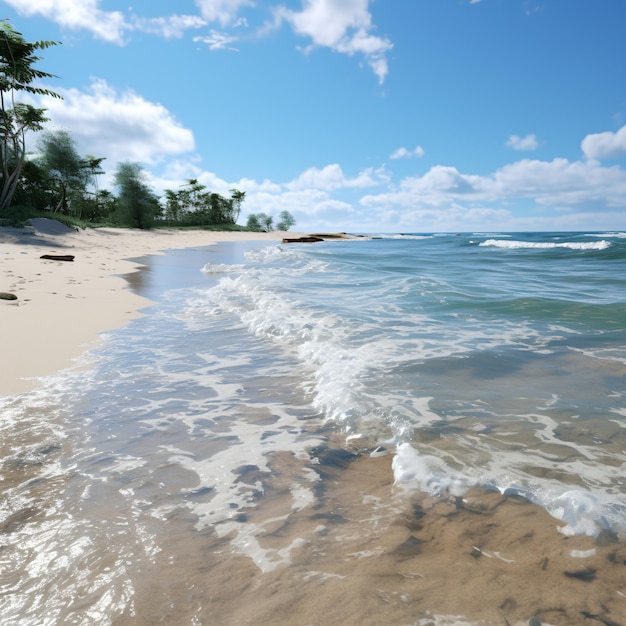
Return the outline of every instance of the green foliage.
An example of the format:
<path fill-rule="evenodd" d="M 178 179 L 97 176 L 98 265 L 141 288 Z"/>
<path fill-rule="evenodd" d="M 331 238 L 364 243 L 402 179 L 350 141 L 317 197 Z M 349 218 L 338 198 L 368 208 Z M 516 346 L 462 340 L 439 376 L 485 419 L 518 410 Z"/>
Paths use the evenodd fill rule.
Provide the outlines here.
<path fill-rule="evenodd" d="M 0 227 L 8 227 L 21 228 L 27 225 L 29 220 L 32 215 L 32 210 L 22 205 L 17 204 L 13 204 L 5 210 L 1 215 L 0 220 Z"/>
<path fill-rule="evenodd" d="M 262 229 L 258 216 L 255 214 L 250 214 L 247 219 L 247 223 L 246 226 L 248 230 L 257 231 L 261 231 Z"/>
<path fill-rule="evenodd" d="M 26 160 L 23 165 L 20 178 L 15 192 L 13 204 L 20 206 L 29 207 L 33 209 L 41 209 L 52 206 L 55 200 L 54 185 L 54 181 L 49 174 L 48 170 L 36 161 Z"/>
<path fill-rule="evenodd" d="M 143 229 L 148 229 L 153 226 L 156 218 L 161 213 L 161 209 L 158 198 L 146 181 L 146 176 L 141 165 L 137 163 L 124 162 L 118 164 L 115 176 L 115 181 L 119 191 L 117 201 L 116 217 L 121 225 Z"/>
<path fill-rule="evenodd" d="M 256 230 L 266 232 L 271 232 L 273 229 L 273 217 L 262 212 L 257 214 L 252 214 L 248 216 L 247 224 L 250 230 Z"/>
<path fill-rule="evenodd" d="M 219 194 L 207 191 L 205 186 L 200 183 L 195 179 L 191 179 L 177 191 L 165 190 L 165 218 L 171 225 L 175 224 L 193 226 L 224 225 L 234 225 L 238 218 L 241 205 L 246 193 L 231 189 L 232 198 L 225 198 Z"/>
<path fill-rule="evenodd" d="M 242 205 L 246 195 L 246 193 L 236 189 L 230 189 L 231 196 L 232 218 L 233 223 L 236 223 L 238 221 L 240 214 Z"/>
<path fill-rule="evenodd" d="M 281 231 L 288 231 L 291 227 L 295 225 L 295 220 L 291 214 L 287 210 L 283 210 L 279 216 L 280 220 L 277 225 L 277 229 Z"/>
<path fill-rule="evenodd" d="M 26 42 L 21 33 L 14 30 L 8 20 L 0 20 L 0 161 L 2 178 L 0 182 L 0 212 L 6 211 L 13 201 L 26 156 L 26 133 L 40 131 L 46 119 L 44 114 L 45 110 L 28 104 L 17 102 L 19 92 L 35 95 L 44 95 L 60 98 L 58 94 L 45 88 L 33 85 L 33 81 L 55 77 L 34 67 L 41 58 L 35 52 L 57 44 L 53 41 Z"/>
<path fill-rule="evenodd" d="M 72 213 L 81 218 L 80 210 L 88 178 L 84 160 L 78 154 L 73 137 L 68 131 L 62 130 L 45 132 L 39 142 L 39 147 L 41 151 L 40 162 L 54 182 L 57 194 L 54 211 L 66 214 Z"/>

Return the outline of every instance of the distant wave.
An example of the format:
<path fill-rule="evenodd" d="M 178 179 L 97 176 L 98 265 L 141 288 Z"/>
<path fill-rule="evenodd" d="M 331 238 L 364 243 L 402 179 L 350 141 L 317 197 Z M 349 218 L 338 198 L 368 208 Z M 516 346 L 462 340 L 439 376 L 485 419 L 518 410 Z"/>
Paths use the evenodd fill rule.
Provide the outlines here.
<path fill-rule="evenodd" d="M 607 232 L 603 233 L 590 233 L 585 236 L 596 237 L 612 237 L 622 239 L 626 238 L 626 233 L 624 232 Z"/>
<path fill-rule="evenodd" d="M 596 242 L 535 242 L 508 240 L 503 240 L 489 239 L 479 244 L 479 246 L 486 246 L 513 249 L 548 249 L 565 248 L 575 250 L 605 250 L 611 246 L 611 242 L 605 240 L 601 240 Z"/>

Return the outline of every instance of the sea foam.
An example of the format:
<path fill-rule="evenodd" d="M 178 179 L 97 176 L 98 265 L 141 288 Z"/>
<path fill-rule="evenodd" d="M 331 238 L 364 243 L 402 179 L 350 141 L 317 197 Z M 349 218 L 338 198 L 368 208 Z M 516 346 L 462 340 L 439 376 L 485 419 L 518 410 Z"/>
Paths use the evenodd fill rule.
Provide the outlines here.
<path fill-rule="evenodd" d="M 574 250 L 605 250 L 611 246 L 611 242 L 604 239 L 596 242 L 539 242 L 493 239 L 489 239 L 480 243 L 479 246 L 486 247 L 494 247 L 510 249 L 557 249 L 562 248 Z"/>

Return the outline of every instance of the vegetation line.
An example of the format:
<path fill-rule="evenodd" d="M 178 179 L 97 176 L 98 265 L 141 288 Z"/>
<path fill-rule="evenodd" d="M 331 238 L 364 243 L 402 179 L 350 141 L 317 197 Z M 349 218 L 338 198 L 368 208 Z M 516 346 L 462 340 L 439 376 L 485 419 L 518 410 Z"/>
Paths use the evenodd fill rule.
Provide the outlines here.
<path fill-rule="evenodd" d="M 98 177 L 104 174 L 101 166 L 105 158 L 91 155 L 79 156 L 73 136 L 66 130 L 45 131 L 39 139 L 36 154 L 27 152 L 26 139 L 30 134 L 42 131 L 46 122 L 45 109 L 19 102 L 20 94 L 44 95 L 60 98 L 59 94 L 34 84 L 37 80 L 56 77 L 35 68 L 35 64 L 42 59 L 34 53 L 60 43 L 52 41 L 27 42 L 6 19 L 0 21 L 0 141 L 1 163 L 0 198 L 0 226 L 22 226 L 32 217 L 53 217 L 71 226 L 116 226 L 146 229 L 157 227 L 227 230 L 270 231 L 274 229 L 273 217 L 263 213 L 249 215 L 245 227 L 237 225 L 246 192 L 231 188 L 229 198 L 210 191 L 196 179 L 190 179 L 177 190 L 166 189 L 161 199 L 149 184 L 149 177 L 141 163 L 121 162 L 117 164 L 114 177 L 115 192 L 99 188 Z M 296 224 L 289 211 L 282 211 L 275 228 L 286 231 Z"/>

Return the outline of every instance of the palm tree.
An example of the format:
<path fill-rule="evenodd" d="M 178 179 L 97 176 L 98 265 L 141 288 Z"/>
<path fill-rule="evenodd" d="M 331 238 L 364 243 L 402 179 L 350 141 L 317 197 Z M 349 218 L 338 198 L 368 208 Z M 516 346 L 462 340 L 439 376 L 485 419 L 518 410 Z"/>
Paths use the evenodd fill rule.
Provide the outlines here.
<path fill-rule="evenodd" d="M 28 94 L 45 95 L 57 98 L 62 97 L 51 90 L 31 85 L 36 80 L 55 76 L 32 67 L 41 58 L 35 55 L 36 50 L 45 49 L 58 43 L 53 41 L 26 42 L 21 33 L 15 31 L 7 19 L 0 21 L 0 157 L 2 172 L 2 178 L 0 188 L 0 213 L 10 206 L 16 190 L 26 155 L 26 147 L 25 136 L 28 131 L 40 131 L 47 119 L 44 115 L 45 109 L 15 101 L 17 93 L 22 91 Z"/>

